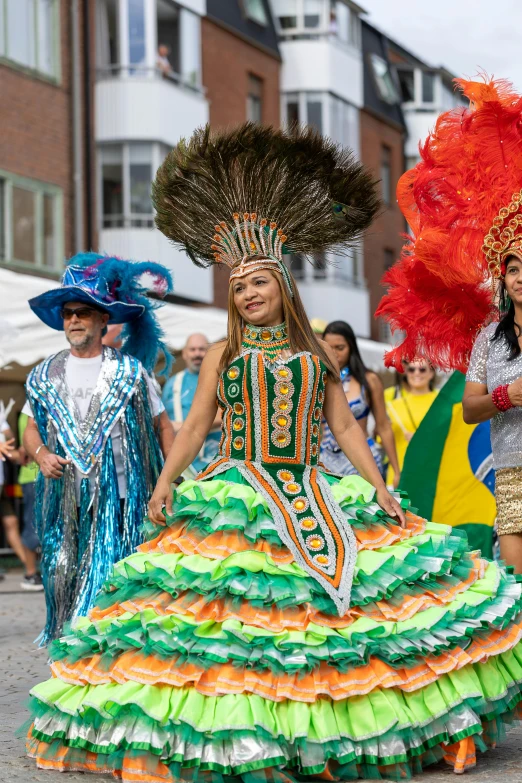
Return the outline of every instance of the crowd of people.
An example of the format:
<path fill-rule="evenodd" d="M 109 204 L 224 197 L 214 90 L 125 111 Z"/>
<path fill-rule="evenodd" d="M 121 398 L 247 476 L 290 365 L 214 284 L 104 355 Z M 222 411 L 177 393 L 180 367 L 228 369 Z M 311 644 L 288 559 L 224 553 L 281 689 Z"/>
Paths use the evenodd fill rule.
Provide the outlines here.
<path fill-rule="evenodd" d="M 374 178 L 351 154 L 309 129 L 277 130 L 249 124 L 219 133 L 202 128 L 167 155 L 152 187 L 157 227 L 197 265 L 219 264 L 230 269 L 227 338 L 210 346 L 202 334 L 191 335 L 182 353 L 184 368 L 165 381 L 162 398 L 153 372 L 162 349 L 168 377 L 170 362 L 152 304 L 140 282 L 145 271 L 160 295 L 171 290 L 170 272 L 155 263 L 137 264 L 92 253 L 76 255 L 67 266 L 61 286 L 30 301 L 31 309 L 51 328 L 63 330 L 70 347 L 38 364 L 28 376 L 22 452 L 5 426 L 0 452 L 9 459 L 35 463 L 34 527 L 39 539 L 48 620 L 39 642 L 48 645 L 52 677 L 33 687 L 27 752 L 42 769 L 112 773 L 126 783 L 218 779 L 289 781 L 303 780 L 408 779 L 442 759 L 460 774 L 475 764 L 477 751 L 488 751 L 522 709 L 522 522 L 520 518 L 522 299 L 522 99 L 503 82 L 460 82 L 472 108 L 444 113 L 422 150 L 422 161 L 398 183 L 399 204 L 413 231 L 400 260 L 387 274 L 388 290 L 377 312 L 403 333 L 385 361 L 399 373 L 390 389 L 364 364 L 352 328 L 344 321 L 311 325 L 284 255 L 344 252 L 369 228 L 380 207 Z M 469 427 L 490 421 L 502 561 L 489 561 L 445 520 L 419 517 L 401 486 L 412 448 L 446 391 L 435 391 L 435 368 L 468 372 L 461 410 Z M 109 325 L 123 324 L 121 350 L 102 343 Z"/>

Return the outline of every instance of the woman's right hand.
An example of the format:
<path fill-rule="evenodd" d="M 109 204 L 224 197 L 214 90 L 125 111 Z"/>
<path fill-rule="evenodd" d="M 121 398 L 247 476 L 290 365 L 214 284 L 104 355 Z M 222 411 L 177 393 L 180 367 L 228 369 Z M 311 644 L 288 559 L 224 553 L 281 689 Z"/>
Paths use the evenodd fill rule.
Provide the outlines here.
<path fill-rule="evenodd" d="M 148 505 L 148 514 L 149 520 L 157 524 L 165 526 L 166 522 L 165 509 L 168 516 L 173 515 L 173 494 L 171 484 L 160 477 L 157 483 Z"/>

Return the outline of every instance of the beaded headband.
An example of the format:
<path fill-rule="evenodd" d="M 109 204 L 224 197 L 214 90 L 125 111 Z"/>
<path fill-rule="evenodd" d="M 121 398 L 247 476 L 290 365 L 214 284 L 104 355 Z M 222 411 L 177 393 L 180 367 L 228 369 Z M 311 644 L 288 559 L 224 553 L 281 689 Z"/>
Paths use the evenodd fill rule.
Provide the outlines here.
<path fill-rule="evenodd" d="M 256 213 L 245 212 L 241 222 L 239 213 L 234 213 L 233 218 L 235 229 L 231 229 L 224 220 L 215 226 L 214 243 L 211 247 L 216 263 L 225 264 L 231 269 L 230 282 L 258 270 L 266 269 L 278 272 L 282 275 L 289 293 L 293 297 L 293 288 L 290 274 L 283 260 L 283 247 L 287 237 L 274 221 L 269 221 L 265 218 L 258 219 Z M 251 258 L 260 255 L 265 258 Z"/>
<path fill-rule="evenodd" d="M 502 207 L 497 215 L 493 220 L 493 225 L 485 237 L 482 249 L 485 254 L 490 272 L 494 278 L 503 278 L 505 273 L 505 261 L 509 255 L 522 256 L 522 190 L 513 194 L 511 201 L 508 206 Z"/>

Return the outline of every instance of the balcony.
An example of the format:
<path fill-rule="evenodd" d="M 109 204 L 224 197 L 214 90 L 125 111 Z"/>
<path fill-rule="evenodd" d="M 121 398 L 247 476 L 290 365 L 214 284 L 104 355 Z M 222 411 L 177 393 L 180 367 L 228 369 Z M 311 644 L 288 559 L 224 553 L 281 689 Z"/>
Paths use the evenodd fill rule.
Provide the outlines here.
<path fill-rule="evenodd" d="M 95 91 L 96 143 L 105 143 L 123 140 L 136 141 L 152 140 L 160 142 L 171 148 L 176 145 L 180 138 L 190 136 L 196 127 L 203 125 L 208 121 L 208 104 L 202 92 L 172 77 L 165 77 L 155 69 L 124 69 L 100 72 Z"/>

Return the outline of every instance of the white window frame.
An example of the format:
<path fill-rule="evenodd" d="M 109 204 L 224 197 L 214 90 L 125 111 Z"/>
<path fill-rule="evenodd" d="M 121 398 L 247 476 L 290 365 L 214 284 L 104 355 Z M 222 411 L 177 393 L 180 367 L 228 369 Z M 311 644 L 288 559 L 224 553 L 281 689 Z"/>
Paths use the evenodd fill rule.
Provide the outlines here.
<path fill-rule="evenodd" d="M 3 221 L 5 238 L 5 258 L 0 258 L 0 266 L 23 270 L 42 271 L 52 274 L 62 272 L 64 260 L 64 229 L 63 206 L 63 192 L 61 188 L 52 184 L 19 176 L 4 170 L 0 170 L 0 178 L 4 183 L 4 213 L 0 217 Z M 33 192 L 35 196 L 35 263 L 13 258 L 13 235 L 12 226 L 13 212 L 12 208 L 13 186 Z M 55 239 L 55 256 L 52 266 L 45 265 L 44 255 L 44 213 L 43 200 L 44 194 L 53 197 L 54 225 L 56 234 Z"/>
<path fill-rule="evenodd" d="M 38 67 L 39 55 L 39 0 L 34 0 L 33 18 L 34 32 L 34 66 L 27 65 L 15 59 L 9 55 L 8 16 L 8 5 L 7 0 L 0 0 L 0 13 L 3 19 L 3 39 L 0 51 L 0 62 L 7 64 L 12 67 L 37 76 L 43 79 L 57 84 L 61 83 L 61 65 L 60 6 L 60 0 L 52 0 L 52 12 L 53 40 L 52 44 L 53 62 L 53 73 L 49 74 Z"/>
<path fill-rule="evenodd" d="M 97 215 L 99 231 L 104 231 L 128 229 L 138 229 L 142 228 L 150 231 L 154 224 L 154 210 L 152 206 L 150 214 L 131 213 L 130 162 L 130 145 L 135 144 L 149 144 L 151 148 L 151 186 L 157 170 L 164 160 L 169 149 L 163 142 L 136 139 L 131 141 L 99 144 L 97 151 Z M 123 203 L 122 226 L 104 226 L 103 199 L 103 156 L 101 151 L 105 148 L 120 148 L 122 153 L 122 171 Z M 138 225 L 141 221 L 142 225 Z"/>
<path fill-rule="evenodd" d="M 277 26 L 279 35 L 283 38 L 287 36 L 304 36 L 308 37 L 313 36 L 323 36 L 329 34 L 329 27 L 330 5 L 329 0 L 322 0 L 323 5 L 320 24 L 317 28 L 307 28 L 304 24 L 304 14 L 305 0 L 296 0 L 296 13 L 297 25 L 293 28 L 282 28 L 279 23 L 279 16 L 277 13 L 277 1 L 273 6 L 273 11 Z"/>

